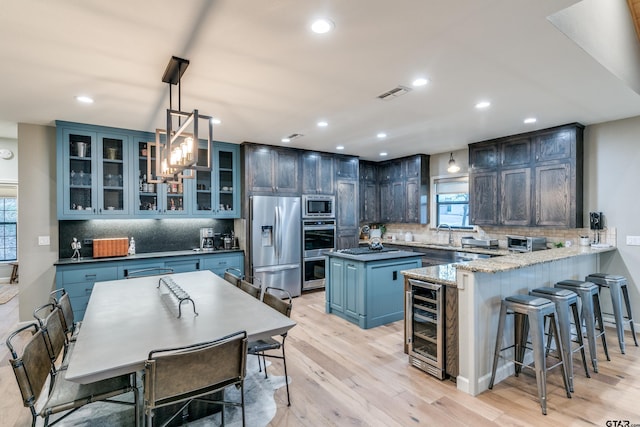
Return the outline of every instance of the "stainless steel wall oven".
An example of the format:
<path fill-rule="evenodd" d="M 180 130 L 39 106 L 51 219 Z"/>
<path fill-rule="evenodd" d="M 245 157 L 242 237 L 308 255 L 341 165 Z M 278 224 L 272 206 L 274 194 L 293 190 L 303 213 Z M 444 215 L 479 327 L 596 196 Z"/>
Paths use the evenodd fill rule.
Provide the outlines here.
<path fill-rule="evenodd" d="M 321 288 L 325 287 L 325 262 L 324 251 L 335 249 L 336 231 L 335 219 L 305 220 L 303 222 L 303 281 L 303 290 L 307 290 Z"/>
<path fill-rule="evenodd" d="M 443 285 L 431 283 L 413 279 L 409 279 L 410 288 L 406 294 L 406 332 L 410 363 L 414 366 L 440 379 L 444 379 L 446 375 L 445 370 L 445 304 L 445 290 Z"/>

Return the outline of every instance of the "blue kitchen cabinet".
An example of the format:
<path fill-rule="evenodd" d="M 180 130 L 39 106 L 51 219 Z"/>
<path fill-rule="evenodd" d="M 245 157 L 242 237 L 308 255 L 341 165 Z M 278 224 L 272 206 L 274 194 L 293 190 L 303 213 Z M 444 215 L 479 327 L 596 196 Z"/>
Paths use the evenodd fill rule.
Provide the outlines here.
<path fill-rule="evenodd" d="M 58 194 L 58 219 L 124 218 L 132 213 L 128 182 L 130 178 L 131 160 L 129 136 L 124 132 L 116 129 L 82 125 L 65 122 L 57 122 L 57 147 L 58 167 L 57 172 Z"/>
<path fill-rule="evenodd" d="M 239 145 L 220 142 L 214 142 L 212 153 L 212 168 L 211 172 L 203 171 L 196 171 L 194 201 L 192 207 L 193 216 L 220 218 L 240 218 L 240 154 Z"/>
<path fill-rule="evenodd" d="M 74 315 L 76 321 L 82 320 L 95 282 L 113 280 L 118 279 L 118 266 L 114 264 L 97 265 L 91 264 L 58 265 L 56 269 L 56 289 L 64 288 L 69 295 Z"/>
<path fill-rule="evenodd" d="M 404 318 L 404 281 L 400 271 L 422 267 L 419 254 L 409 255 L 405 252 L 398 252 L 405 255 L 400 258 L 384 259 L 376 260 L 374 256 L 360 260 L 355 257 L 343 257 L 338 253 L 328 256 L 328 270 L 326 288 L 326 302 L 325 311 L 336 315 L 358 325 L 363 329 L 367 329 L 400 320 Z"/>
<path fill-rule="evenodd" d="M 239 270 L 244 273 L 244 256 L 243 252 L 234 252 L 211 256 L 204 256 L 200 269 L 206 269 L 211 271 L 221 277 L 223 277 L 224 273 L 227 268 L 234 268 Z"/>
<path fill-rule="evenodd" d="M 175 255 L 167 255 L 167 253 L 159 253 L 157 257 L 150 254 L 142 254 L 137 258 L 119 258 L 95 260 L 90 259 L 78 261 L 65 260 L 56 264 L 56 289 L 63 288 L 69 293 L 76 321 L 82 320 L 95 282 L 125 279 L 133 272 L 146 269 L 158 269 L 171 268 L 174 273 L 179 273 L 207 269 L 222 277 L 226 268 L 232 267 L 244 271 L 244 255 L 243 251 L 231 252 L 221 252 L 190 254 L 185 250 L 183 254 Z"/>
<path fill-rule="evenodd" d="M 198 171 L 195 179 L 186 179 L 181 183 L 152 183 L 155 177 L 155 133 L 57 121 L 57 158 L 59 167 L 57 173 L 58 198 L 57 202 L 58 219 L 165 218 L 173 217 L 186 218 L 239 218 L 241 213 L 240 198 L 240 149 L 239 145 L 220 142 L 214 142 L 210 153 L 212 170 L 208 172 Z"/>

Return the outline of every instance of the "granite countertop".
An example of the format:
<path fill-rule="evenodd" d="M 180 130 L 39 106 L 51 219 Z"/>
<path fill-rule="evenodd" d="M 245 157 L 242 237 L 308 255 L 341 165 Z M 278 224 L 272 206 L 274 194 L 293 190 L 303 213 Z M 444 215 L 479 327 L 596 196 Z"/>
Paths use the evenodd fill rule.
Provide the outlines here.
<path fill-rule="evenodd" d="M 83 257 L 79 259 L 66 258 L 57 260 L 53 265 L 65 265 L 89 263 L 104 262 L 139 260 L 167 257 L 192 256 L 205 255 L 222 254 L 240 252 L 244 252 L 240 249 L 233 249 L 229 250 L 217 250 L 213 251 L 189 250 L 142 253 L 118 257 L 107 257 L 101 258 Z"/>
<path fill-rule="evenodd" d="M 403 246 L 407 247 L 435 249 L 464 252 L 484 254 L 499 256 L 511 254 L 512 252 L 506 249 L 496 248 L 493 249 L 477 247 L 468 247 L 454 246 L 446 244 L 435 243 L 414 241 L 409 242 L 401 240 L 396 240 L 385 239 L 381 242 L 384 245 Z M 369 240 L 360 240 L 359 244 L 369 244 Z"/>
<path fill-rule="evenodd" d="M 354 261 L 367 262 L 388 260 L 401 258 L 420 257 L 420 253 L 416 252 L 397 250 L 399 251 L 379 252 L 375 252 L 357 255 L 339 252 L 340 251 L 329 251 L 325 252 L 325 255 L 330 256 L 354 260 Z"/>
<path fill-rule="evenodd" d="M 402 274 L 409 278 L 427 281 L 434 283 L 444 284 L 445 285 L 455 287 L 457 286 L 456 279 L 456 264 L 452 263 L 448 264 L 445 264 L 409 270 L 401 271 Z"/>
<path fill-rule="evenodd" d="M 508 255 L 459 263 L 446 264 L 402 271 L 401 273 L 407 277 L 456 287 L 456 274 L 457 270 L 486 273 L 497 273 L 527 267 L 533 265 L 580 256 L 592 255 L 616 250 L 616 247 L 596 248 L 592 247 L 572 246 L 525 253 L 515 253 L 507 252 Z"/>

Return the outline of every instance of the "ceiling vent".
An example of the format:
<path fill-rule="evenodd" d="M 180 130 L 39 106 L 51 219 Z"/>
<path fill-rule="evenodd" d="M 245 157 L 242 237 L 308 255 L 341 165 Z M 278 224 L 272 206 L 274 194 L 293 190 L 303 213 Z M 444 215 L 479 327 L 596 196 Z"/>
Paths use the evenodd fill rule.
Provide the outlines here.
<path fill-rule="evenodd" d="M 410 88 L 403 86 L 397 86 L 397 87 L 381 94 L 376 97 L 382 100 L 391 100 L 407 93 L 411 90 Z"/>
<path fill-rule="evenodd" d="M 303 134 L 295 133 L 290 134 L 292 135 L 287 136 L 287 139 L 292 140 L 303 136 Z"/>

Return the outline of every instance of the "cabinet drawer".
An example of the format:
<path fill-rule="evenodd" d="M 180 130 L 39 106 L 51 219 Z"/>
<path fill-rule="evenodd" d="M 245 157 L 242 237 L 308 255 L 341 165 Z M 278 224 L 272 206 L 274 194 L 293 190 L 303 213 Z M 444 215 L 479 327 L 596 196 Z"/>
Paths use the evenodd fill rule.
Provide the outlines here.
<path fill-rule="evenodd" d="M 62 285 L 65 286 L 70 283 L 92 283 L 98 281 L 114 280 L 118 278 L 118 274 L 117 267 L 114 266 L 110 267 L 98 267 L 93 266 L 85 268 L 76 268 L 68 270 L 63 269 L 61 273 L 62 279 Z"/>
<path fill-rule="evenodd" d="M 185 259 L 184 258 L 165 262 L 165 267 L 173 269 L 174 273 L 178 273 L 195 271 L 200 269 L 200 258 L 189 258 Z"/>
<path fill-rule="evenodd" d="M 227 268 L 233 267 L 244 271 L 243 260 L 243 254 L 237 254 L 235 255 L 225 255 L 213 256 L 204 258 L 201 268 L 210 270 L 218 275 L 222 276 Z"/>

